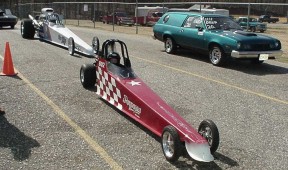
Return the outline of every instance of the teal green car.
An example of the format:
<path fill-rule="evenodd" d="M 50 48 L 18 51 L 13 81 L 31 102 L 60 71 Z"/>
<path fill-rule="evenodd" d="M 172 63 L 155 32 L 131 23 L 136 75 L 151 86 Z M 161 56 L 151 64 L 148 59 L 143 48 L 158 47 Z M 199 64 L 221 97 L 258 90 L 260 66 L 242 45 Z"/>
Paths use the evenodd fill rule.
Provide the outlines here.
<path fill-rule="evenodd" d="M 202 52 L 209 55 L 209 59 L 213 65 L 223 65 L 230 58 L 241 59 L 245 59 L 249 60 L 253 63 L 263 63 L 263 61 L 270 59 L 274 59 L 282 55 L 283 51 L 281 49 L 281 42 L 274 38 L 265 35 L 248 32 L 243 31 L 240 25 L 227 16 L 212 14 L 206 14 L 183 12 L 169 12 L 164 14 L 153 27 L 154 38 L 164 42 L 165 51 L 168 53 L 175 53 L 180 48 L 190 49 L 198 52 Z"/>
<path fill-rule="evenodd" d="M 251 18 L 250 16 L 249 21 L 247 24 L 248 19 L 248 17 L 239 17 L 237 21 L 236 21 L 243 29 L 247 29 L 247 25 L 248 25 L 248 30 L 253 31 L 251 32 L 255 32 L 258 31 L 262 33 L 267 30 L 267 24 L 266 24 L 259 22 L 258 21 L 256 18 Z"/>

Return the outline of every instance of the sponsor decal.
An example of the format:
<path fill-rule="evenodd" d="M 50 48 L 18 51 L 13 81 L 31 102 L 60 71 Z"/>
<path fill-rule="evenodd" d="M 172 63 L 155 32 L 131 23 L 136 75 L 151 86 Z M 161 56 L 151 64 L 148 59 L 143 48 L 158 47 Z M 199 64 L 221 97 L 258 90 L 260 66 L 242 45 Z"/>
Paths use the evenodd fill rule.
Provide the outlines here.
<path fill-rule="evenodd" d="M 76 46 L 75 44 L 75 50 L 77 50 L 79 52 L 83 52 L 80 46 Z"/>
<path fill-rule="evenodd" d="M 67 40 L 66 39 L 65 37 L 59 34 L 58 36 L 58 40 L 61 41 L 59 42 L 65 45 Z"/>
<path fill-rule="evenodd" d="M 186 125 L 181 121 L 174 116 L 174 114 L 173 114 L 168 111 L 162 106 L 161 106 L 159 102 L 157 102 L 158 106 L 168 115 L 174 120 L 177 124 L 178 125 L 186 130 L 187 132 L 192 133 L 189 129 L 187 125 Z"/>
<path fill-rule="evenodd" d="M 127 103 L 127 105 L 129 108 L 129 110 L 133 111 L 136 115 L 136 116 L 140 117 L 141 112 L 141 108 L 128 99 L 129 98 L 125 95 L 124 94 L 123 101 L 126 105 Z"/>

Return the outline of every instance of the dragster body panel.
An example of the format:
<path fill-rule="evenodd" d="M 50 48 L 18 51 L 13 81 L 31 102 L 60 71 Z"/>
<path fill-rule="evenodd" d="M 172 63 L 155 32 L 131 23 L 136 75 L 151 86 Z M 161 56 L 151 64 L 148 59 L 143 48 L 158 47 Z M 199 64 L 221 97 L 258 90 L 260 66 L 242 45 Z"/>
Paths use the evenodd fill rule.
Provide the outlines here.
<path fill-rule="evenodd" d="M 71 36 L 74 40 L 75 46 L 75 51 L 82 53 L 86 55 L 94 56 L 95 53 L 94 52 L 93 48 L 81 39 L 79 37 L 66 27 L 62 25 L 53 25 L 50 23 L 48 24 L 44 24 L 44 36 L 43 39 L 64 47 L 68 48 L 68 40 Z M 45 30 L 46 27 L 47 30 Z"/>
<path fill-rule="evenodd" d="M 163 130 L 167 125 L 171 125 L 175 127 L 179 133 L 181 141 L 197 143 L 207 143 L 207 141 L 178 114 L 165 102 L 154 92 L 139 78 L 137 76 L 133 78 L 124 78 L 120 75 L 116 75 L 107 69 L 107 64 L 110 64 L 105 60 L 100 59 L 96 64 L 97 90 L 97 94 L 107 101 L 132 118 L 143 125 L 154 133 L 158 136 L 161 136 Z"/>

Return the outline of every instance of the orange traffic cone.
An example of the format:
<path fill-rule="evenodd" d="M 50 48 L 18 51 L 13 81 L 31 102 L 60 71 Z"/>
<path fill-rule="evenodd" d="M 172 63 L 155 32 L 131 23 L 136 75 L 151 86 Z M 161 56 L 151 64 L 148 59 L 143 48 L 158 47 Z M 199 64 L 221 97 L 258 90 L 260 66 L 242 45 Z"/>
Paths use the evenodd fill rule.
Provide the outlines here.
<path fill-rule="evenodd" d="M 17 73 L 14 72 L 14 68 L 12 59 L 11 54 L 9 43 L 10 42 L 6 42 L 5 51 L 3 65 L 3 70 L 0 74 L 0 75 L 5 76 L 13 76 L 17 74 Z"/>

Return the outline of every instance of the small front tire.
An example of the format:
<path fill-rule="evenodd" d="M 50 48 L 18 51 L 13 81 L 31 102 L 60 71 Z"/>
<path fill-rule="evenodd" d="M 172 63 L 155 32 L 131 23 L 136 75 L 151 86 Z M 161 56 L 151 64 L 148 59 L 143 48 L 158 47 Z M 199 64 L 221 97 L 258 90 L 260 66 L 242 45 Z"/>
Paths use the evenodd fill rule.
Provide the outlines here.
<path fill-rule="evenodd" d="M 80 81 L 83 87 L 86 88 L 91 88 L 95 86 L 96 80 L 96 68 L 94 64 L 83 64 L 80 69 Z"/>
<path fill-rule="evenodd" d="M 198 133 L 206 139 L 210 147 L 210 150 L 212 154 L 215 153 L 218 148 L 220 139 L 219 136 L 219 132 L 217 127 L 213 121 L 211 120 L 206 119 L 201 122 L 198 129 Z"/>
<path fill-rule="evenodd" d="M 164 128 L 162 135 L 162 150 L 165 157 L 167 161 L 172 162 L 174 162 L 178 160 L 182 153 L 181 152 L 182 148 L 181 147 L 181 142 L 178 133 L 174 127 L 170 125 Z"/>
<path fill-rule="evenodd" d="M 97 55 L 99 51 L 99 39 L 96 35 L 94 38 L 93 36 L 92 42 L 92 46 L 94 50 L 96 53 Z"/>
<path fill-rule="evenodd" d="M 68 40 L 68 50 L 69 54 L 73 56 L 75 52 L 75 43 L 73 38 L 71 36 Z"/>

